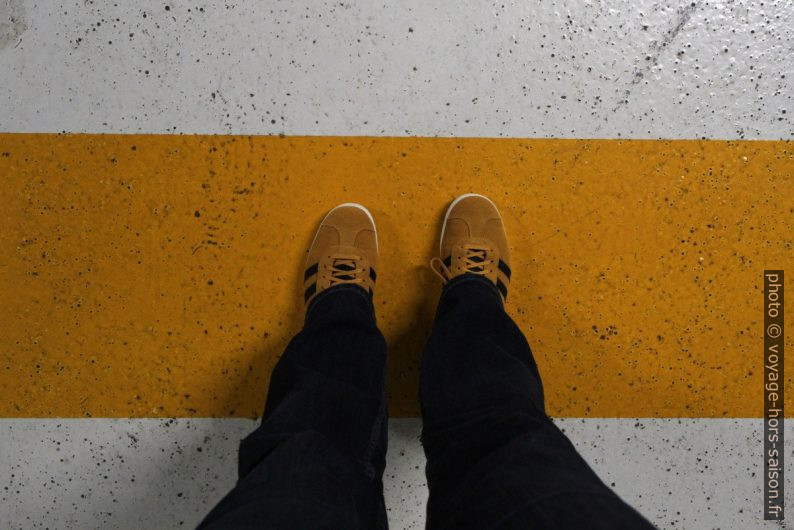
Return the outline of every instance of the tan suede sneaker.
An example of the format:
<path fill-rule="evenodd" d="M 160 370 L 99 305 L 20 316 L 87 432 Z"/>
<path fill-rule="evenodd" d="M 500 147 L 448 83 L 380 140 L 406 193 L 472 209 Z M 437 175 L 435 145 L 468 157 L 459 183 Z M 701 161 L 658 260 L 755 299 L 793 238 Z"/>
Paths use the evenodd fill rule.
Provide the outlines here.
<path fill-rule="evenodd" d="M 373 217 L 365 207 L 354 203 L 345 203 L 334 208 L 324 218 L 308 251 L 304 279 L 304 299 L 307 307 L 314 297 L 327 288 L 341 284 L 350 284 L 361 285 L 372 297 L 376 274 L 375 270 L 378 258 L 378 246 L 376 229 Z"/>
<path fill-rule="evenodd" d="M 453 201 L 447 210 L 440 238 L 440 257 L 435 257 L 431 260 L 430 267 L 442 280 L 444 284 L 456 277 L 466 273 L 482 275 L 495 284 L 504 301 L 507 296 L 511 272 L 509 267 L 510 261 L 508 244 L 501 216 L 495 204 L 489 198 L 476 194 L 466 194 L 460 196 Z"/>

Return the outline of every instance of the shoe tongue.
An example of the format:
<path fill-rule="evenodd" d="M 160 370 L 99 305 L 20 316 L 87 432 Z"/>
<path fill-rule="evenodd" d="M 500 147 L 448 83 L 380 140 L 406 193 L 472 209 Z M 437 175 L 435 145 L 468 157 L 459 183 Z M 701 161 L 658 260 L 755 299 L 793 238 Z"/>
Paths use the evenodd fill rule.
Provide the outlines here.
<path fill-rule="evenodd" d="M 351 271 L 356 269 L 365 267 L 367 262 L 366 256 L 361 251 L 361 250 L 351 246 L 338 246 L 330 250 L 327 259 L 330 266 L 339 271 Z"/>
<path fill-rule="evenodd" d="M 334 258 L 332 264 L 335 269 L 343 271 L 350 271 L 355 270 L 357 260 L 353 258 Z"/>
<path fill-rule="evenodd" d="M 469 238 L 459 243 L 458 250 L 462 255 L 470 255 L 474 253 L 479 253 L 487 255 L 490 252 L 496 247 L 488 240 L 484 238 Z"/>
<path fill-rule="evenodd" d="M 487 240 L 480 238 L 471 238 L 459 243 L 453 251 L 453 267 L 459 267 L 459 273 L 467 272 L 481 274 L 488 274 L 489 270 L 486 270 L 486 263 L 493 251 L 493 247 Z M 464 266 L 466 262 L 470 265 L 468 267 Z M 458 261 L 458 257 L 463 259 Z"/>
<path fill-rule="evenodd" d="M 483 249 L 469 248 L 468 251 L 469 256 L 469 260 L 476 263 L 480 263 L 486 261 L 485 254 L 487 253 L 487 249 Z"/>

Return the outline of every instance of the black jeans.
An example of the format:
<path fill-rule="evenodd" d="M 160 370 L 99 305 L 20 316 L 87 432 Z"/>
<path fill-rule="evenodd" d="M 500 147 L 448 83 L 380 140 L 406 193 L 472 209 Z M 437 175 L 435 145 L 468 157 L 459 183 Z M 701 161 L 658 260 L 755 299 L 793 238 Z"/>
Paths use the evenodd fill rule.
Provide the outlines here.
<path fill-rule="evenodd" d="M 427 457 L 427 478 L 430 492 L 427 510 L 428 529 L 639 529 L 654 528 L 601 481 L 546 414 L 541 379 L 526 338 L 505 311 L 495 286 L 479 276 L 463 275 L 445 285 L 437 311 L 435 326 L 424 353 L 420 390 L 423 419 L 422 443 Z M 238 484 L 207 516 L 199 528 L 249 528 L 309 530 L 318 529 L 378 529 L 387 527 L 382 485 L 387 443 L 386 344 L 376 325 L 372 303 L 362 288 L 342 285 L 324 291 L 309 305 L 304 328 L 290 343 L 273 372 L 262 424 L 240 444 Z"/>

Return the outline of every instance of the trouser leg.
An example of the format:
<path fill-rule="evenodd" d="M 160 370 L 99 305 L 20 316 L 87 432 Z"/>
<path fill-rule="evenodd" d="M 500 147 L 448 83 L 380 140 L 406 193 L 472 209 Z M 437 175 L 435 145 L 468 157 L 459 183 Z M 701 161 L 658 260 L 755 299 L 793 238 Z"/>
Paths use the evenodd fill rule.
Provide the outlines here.
<path fill-rule="evenodd" d="M 602 482 L 546 414 L 541 378 L 526 339 L 507 313 L 494 285 L 479 276 L 463 275 L 454 279 L 445 286 L 438 308 L 434 328 L 424 353 L 420 393 L 424 425 L 422 439 L 428 461 L 426 470 L 430 493 L 428 505 L 428 529 L 559 528 L 652 528 L 649 523 Z"/>
<path fill-rule="evenodd" d="M 386 344 L 376 325 L 371 299 L 359 286 L 344 285 L 331 288 L 318 295 L 308 309 L 303 330 L 294 337 L 274 369 L 261 425 L 241 443 L 239 457 L 239 482 L 203 521 L 200 528 L 334 529 L 358 529 L 387 528 L 382 488 L 382 480 L 387 442 L 387 412 L 385 390 L 386 364 Z"/>

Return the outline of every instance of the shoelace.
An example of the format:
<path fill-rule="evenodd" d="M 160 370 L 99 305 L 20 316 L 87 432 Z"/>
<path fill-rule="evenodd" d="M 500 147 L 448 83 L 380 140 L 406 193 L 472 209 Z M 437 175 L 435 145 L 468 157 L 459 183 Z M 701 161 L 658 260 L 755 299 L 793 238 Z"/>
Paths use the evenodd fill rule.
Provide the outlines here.
<path fill-rule="evenodd" d="M 462 247 L 465 253 L 458 259 L 463 259 L 462 267 L 465 273 L 470 273 L 482 275 L 487 275 L 491 270 L 494 260 L 488 257 L 493 250 L 489 248 L 483 248 L 482 246 L 474 244 L 465 244 Z M 452 274 L 450 270 L 439 257 L 431 258 L 430 267 L 442 281 L 442 283 L 446 283 L 451 279 Z"/>
<path fill-rule="evenodd" d="M 361 263 L 364 261 L 357 257 L 348 257 L 338 256 L 332 258 L 331 263 L 330 276 L 328 279 L 331 287 L 341 283 L 348 283 L 363 284 L 365 276 L 365 270 Z"/>

